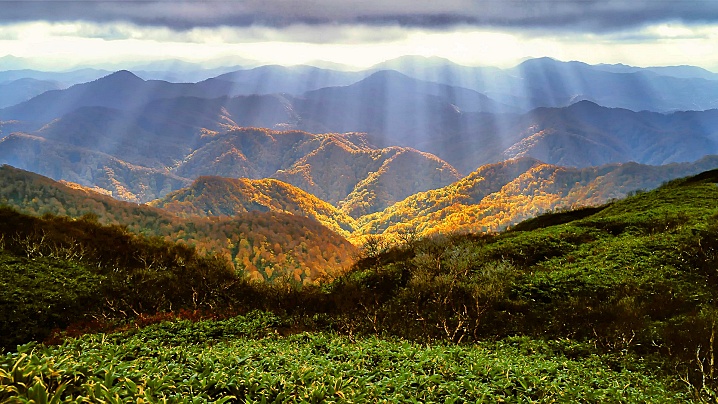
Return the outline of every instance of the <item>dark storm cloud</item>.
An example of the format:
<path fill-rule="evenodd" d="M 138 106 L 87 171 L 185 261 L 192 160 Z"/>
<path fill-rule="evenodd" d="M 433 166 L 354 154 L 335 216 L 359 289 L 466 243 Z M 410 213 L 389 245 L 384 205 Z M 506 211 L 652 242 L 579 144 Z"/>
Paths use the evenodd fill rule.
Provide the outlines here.
<path fill-rule="evenodd" d="M 676 0 L 605 0 L 601 1 L 589 0 L 393 0 L 252 0 L 142 1 L 134 0 L 112 1 L 89 0 L 11 1 L 0 0 L 0 22 L 37 21 L 76 21 L 80 20 L 97 22 L 122 21 L 143 25 L 164 26 L 175 30 L 226 25 L 233 26 L 260 26 L 281 27 L 297 24 L 341 24 L 398 25 L 414 27 L 439 28 L 460 24 L 493 27 L 556 29 L 602 32 L 667 21 L 680 21 L 686 23 L 706 23 L 718 21 L 718 1 Z"/>

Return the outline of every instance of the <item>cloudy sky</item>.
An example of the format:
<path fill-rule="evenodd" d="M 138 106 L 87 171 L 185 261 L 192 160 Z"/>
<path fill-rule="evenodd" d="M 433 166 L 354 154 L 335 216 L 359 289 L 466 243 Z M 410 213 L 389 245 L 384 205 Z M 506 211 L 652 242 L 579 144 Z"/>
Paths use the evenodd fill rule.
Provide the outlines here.
<path fill-rule="evenodd" d="M 441 56 L 466 65 L 512 66 L 528 57 L 548 56 L 563 60 L 579 60 L 591 63 L 622 63 L 640 66 L 692 64 L 718 72 L 718 0 L 328 0 L 204 0 L 188 1 L 88 0 L 14 1 L 0 0 L 0 57 L 7 55 L 46 61 L 58 67 L 80 64 L 179 58 L 193 61 L 248 58 L 267 63 L 294 64 L 320 60 L 363 67 L 404 55 Z"/>

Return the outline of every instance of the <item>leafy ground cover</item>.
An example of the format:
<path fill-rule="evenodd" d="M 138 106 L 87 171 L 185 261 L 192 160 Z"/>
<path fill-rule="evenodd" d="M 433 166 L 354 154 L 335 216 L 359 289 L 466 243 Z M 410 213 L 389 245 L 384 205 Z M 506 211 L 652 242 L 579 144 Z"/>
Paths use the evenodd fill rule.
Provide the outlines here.
<path fill-rule="evenodd" d="M 284 337 L 277 335 L 274 327 L 281 321 L 273 315 L 256 312 L 247 316 L 218 321 L 159 323 L 140 330 L 114 334 L 96 334 L 68 340 L 58 346 L 24 345 L 16 352 L 0 357 L 0 400 L 19 402 L 30 400 L 37 402 L 290 402 L 560 402 L 614 403 L 679 402 L 691 401 L 687 388 L 655 374 L 650 362 L 633 357 L 600 354 L 592 346 L 568 340 L 544 341 L 521 338 L 463 346 L 441 343 L 426 345 L 401 340 L 366 337 L 355 339 L 331 333 L 299 333 Z"/>
<path fill-rule="evenodd" d="M 173 401 L 192 395 L 211 402 L 228 396 L 273 401 L 450 401 L 460 397 L 469 401 L 546 402 L 646 402 L 715 401 L 718 375 L 715 356 L 718 309 L 718 172 L 709 172 L 594 209 L 544 215 L 500 234 L 455 234 L 413 239 L 395 247 L 375 246 L 348 273 L 322 285 L 249 282 L 220 261 L 198 255 L 193 249 L 130 234 L 123 228 L 101 226 L 89 219 L 75 220 L 53 217 L 35 218 L 0 209 L 0 269 L 5 283 L 0 291 L 0 311 L 4 351 L 3 394 L 25 397 L 45 391 L 52 397 L 95 397 L 148 394 L 149 401 Z M 73 321 L 102 318 L 120 330 L 176 317 L 183 310 L 224 321 L 163 323 L 137 331 L 109 334 L 91 333 L 58 346 L 26 345 L 15 350 L 13 344 L 45 339 L 52 328 L 73 330 Z M 227 319 L 254 310 L 272 314 Z M 17 334 L 12 326 L 31 322 Z M 80 300 L 98 306 L 84 310 Z M 217 381 L 210 387 L 202 384 L 204 379 Z"/>

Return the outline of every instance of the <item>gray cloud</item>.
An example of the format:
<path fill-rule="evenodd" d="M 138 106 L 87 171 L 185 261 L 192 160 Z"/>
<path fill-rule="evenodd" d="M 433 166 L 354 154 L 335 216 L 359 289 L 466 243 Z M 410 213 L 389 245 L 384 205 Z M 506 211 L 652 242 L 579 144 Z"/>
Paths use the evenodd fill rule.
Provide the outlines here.
<path fill-rule="evenodd" d="M 665 21 L 680 21 L 686 23 L 718 22 L 718 2 L 711 0 L 462 0 L 266 0 L 234 0 L 158 1 L 124 0 L 107 1 L 97 0 L 60 0 L 28 1 L 0 0 L 0 23 L 41 20 L 52 21 L 87 21 L 98 22 L 121 21 L 142 25 L 167 27 L 173 30 L 182 31 L 197 27 L 231 26 L 240 27 L 256 26 L 283 27 L 299 24 L 312 25 L 338 24 L 398 25 L 409 27 L 436 28 L 463 25 L 598 32 L 618 30 Z"/>
<path fill-rule="evenodd" d="M 207 38 L 233 44 L 277 41 L 282 42 L 301 42 L 319 44 L 357 44 L 390 42 L 407 38 L 407 31 L 397 26 L 384 26 L 380 27 L 347 25 L 338 26 L 296 24 L 282 29 L 268 27 L 254 26 L 237 28 L 227 27 L 212 28 L 200 27 L 182 31 L 177 31 L 164 27 L 140 27 L 128 24 L 105 24 L 87 23 L 74 26 L 78 29 L 69 35 L 73 36 L 91 38 L 99 38 L 107 40 L 144 39 L 166 42 L 205 43 Z"/>

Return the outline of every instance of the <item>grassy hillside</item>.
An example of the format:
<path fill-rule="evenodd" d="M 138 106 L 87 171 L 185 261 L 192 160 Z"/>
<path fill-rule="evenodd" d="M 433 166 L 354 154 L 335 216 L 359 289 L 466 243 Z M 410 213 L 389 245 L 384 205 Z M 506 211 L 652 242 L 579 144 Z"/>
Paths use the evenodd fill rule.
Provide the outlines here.
<path fill-rule="evenodd" d="M 92 399 L 108 393 L 130 398 L 145 393 L 149 400 L 178 397 L 191 389 L 211 401 L 229 395 L 241 398 L 329 399 L 334 397 L 411 399 L 404 393 L 421 400 L 446 400 L 455 397 L 510 401 L 667 402 L 716 400 L 715 346 L 718 292 L 718 169 L 601 206 L 540 216 L 497 235 L 470 234 L 421 238 L 393 248 L 372 250 L 347 273 L 321 286 L 281 283 L 269 286 L 240 279 L 220 261 L 202 257 L 184 247 L 129 236 L 122 228 L 100 228 L 89 219 L 32 218 L 7 212 L 3 246 L 4 296 L 0 303 L 8 327 L 31 323 L 12 343 L 40 339 L 56 326 L 76 336 L 79 320 L 108 318 L 115 327 L 129 323 L 138 326 L 189 313 L 189 317 L 224 317 L 257 309 L 264 311 L 264 320 L 238 317 L 225 322 L 167 323 L 141 331 L 107 336 L 89 335 L 57 347 L 22 347 L 1 359 L 0 386 L 29 396 L 47 391 Z M 90 390 L 86 388 L 106 376 L 105 388 Z M 70 362 L 62 359 L 79 350 L 86 353 Z M 69 378 L 78 369 L 84 369 L 82 378 Z M 37 292 L 46 299 L 26 298 Z"/>
<path fill-rule="evenodd" d="M 352 338 L 324 333 L 301 333 L 284 337 L 274 334 L 282 323 L 277 317 L 260 312 L 224 321 L 191 323 L 187 321 L 154 325 L 140 330 L 108 335 L 90 335 L 53 347 L 21 346 L 21 352 L 0 357 L 0 401 L 16 396 L 31 399 L 71 399 L 93 402 L 107 401 L 178 402 L 285 402 L 289 403 L 350 402 L 549 402 L 634 403 L 690 402 L 690 393 L 656 372 L 649 364 L 632 357 L 601 354 L 589 345 L 566 341 L 547 342 L 522 338 L 464 346 L 445 344 L 426 345 L 371 337 Z"/>

